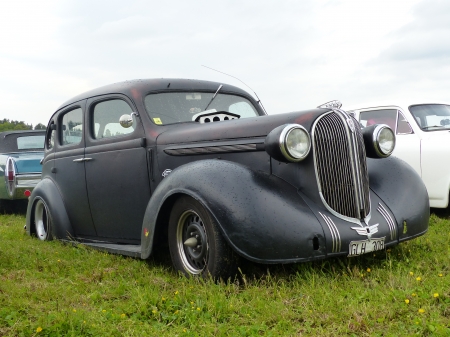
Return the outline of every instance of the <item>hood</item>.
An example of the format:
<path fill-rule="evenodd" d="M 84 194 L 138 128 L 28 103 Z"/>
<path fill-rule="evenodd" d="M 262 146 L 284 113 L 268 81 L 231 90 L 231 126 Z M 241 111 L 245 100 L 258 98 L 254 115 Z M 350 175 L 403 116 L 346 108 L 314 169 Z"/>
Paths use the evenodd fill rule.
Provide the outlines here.
<path fill-rule="evenodd" d="M 276 127 L 280 125 L 293 123 L 303 125 L 309 132 L 316 118 L 330 109 L 314 109 L 312 110 L 287 113 L 267 116 L 263 116 L 225 121 L 206 123 L 202 124 L 194 122 L 175 124 L 159 135 L 157 139 L 157 145 L 163 145 L 198 142 L 207 141 L 224 140 L 242 138 L 264 137 Z"/>

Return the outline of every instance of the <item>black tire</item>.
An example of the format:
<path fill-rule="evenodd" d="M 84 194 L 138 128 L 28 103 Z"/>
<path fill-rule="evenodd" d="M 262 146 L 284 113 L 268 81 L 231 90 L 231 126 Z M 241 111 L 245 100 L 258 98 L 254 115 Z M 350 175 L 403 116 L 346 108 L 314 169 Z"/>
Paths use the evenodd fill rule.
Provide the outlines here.
<path fill-rule="evenodd" d="M 171 211 L 168 232 L 168 239 L 170 252 L 173 264 L 176 270 L 180 271 L 187 276 L 200 276 L 206 278 L 211 276 L 215 280 L 226 280 L 236 274 L 238 262 L 238 257 L 225 241 L 218 226 L 209 213 L 199 202 L 192 198 L 187 196 L 183 196 L 176 201 Z M 186 243 L 189 238 L 190 242 Z"/>
<path fill-rule="evenodd" d="M 33 218 L 34 228 L 37 238 L 43 241 L 49 241 L 53 240 L 52 229 L 52 220 L 51 215 L 47 206 L 45 202 L 41 198 L 37 198 L 34 203 L 33 212 Z"/>

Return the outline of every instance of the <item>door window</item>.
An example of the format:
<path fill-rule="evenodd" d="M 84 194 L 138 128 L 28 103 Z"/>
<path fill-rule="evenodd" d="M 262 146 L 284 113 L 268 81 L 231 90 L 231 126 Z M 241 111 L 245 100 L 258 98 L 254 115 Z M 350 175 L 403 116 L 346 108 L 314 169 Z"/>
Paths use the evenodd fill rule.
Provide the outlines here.
<path fill-rule="evenodd" d="M 62 124 L 60 129 L 61 143 L 62 145 L 79 144 L 82 138 L 82 108 L 77 108 L 64 114 L 62 118 Z"/>
<path fill-rule="evenodd" d="M 133 123 L 132 127 L 126 128 L 122 127 L 119 122 L 121 116 L 125 114 L 129 115 L 133 112 L 130 106 L 124 101 L 120 99 L 114 99 L 112 100 L 104 101 L 96 104 L 93 112 L 94 130 L 91 131 L 94 133 L 94 138 L 100 139 L 125 135 L 133 132 L 137 123 Z"/>

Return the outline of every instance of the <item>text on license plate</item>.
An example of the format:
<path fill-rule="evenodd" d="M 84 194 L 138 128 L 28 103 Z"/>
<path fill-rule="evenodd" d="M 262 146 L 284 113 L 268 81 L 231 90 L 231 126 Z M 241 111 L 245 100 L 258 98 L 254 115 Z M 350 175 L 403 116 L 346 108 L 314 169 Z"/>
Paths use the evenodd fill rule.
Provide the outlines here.
<path fill-rule="evenodd" d="M 351 241 L 349 245 L 349 257 L 353 256 L 357 256 L 363 254 L 384 249 L 385 237 L 381 238 L 376 238 L 358 241 Z"/>

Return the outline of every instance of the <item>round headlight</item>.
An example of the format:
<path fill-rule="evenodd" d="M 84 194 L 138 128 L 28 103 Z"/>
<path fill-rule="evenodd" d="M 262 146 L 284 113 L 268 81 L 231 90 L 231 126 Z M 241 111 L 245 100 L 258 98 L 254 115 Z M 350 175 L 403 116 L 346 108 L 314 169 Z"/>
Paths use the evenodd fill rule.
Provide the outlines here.
<path fill-rule="evenodd" d="M 280 135 L 280 147 L 281 151 L 288 161 L 297 162 L 303 160 L 308 154 L 310 150 L 311 144 L 309 133 L 307 132 L 305 128 L 300 125 L 296 124 L 288 124 L 283 130 Z"/>
<path fill-rule="evenodd" d="M 385 158 L 391 155 L 395 147 L 396 142 L 396 138 L 395 134 L 391 128 L 387 125 L 383 124 L 375 124 L 364 128 L 361 130 L 363 136 L 366 153 L 367 156 L 371 158 Z"/>
<path fill-rule="evenodd" d="M 395 146 L 395 136 L 392 130 L 388 127 L 382 127 L 379 131 L 377 137 L 377 141 L 379 149 L 384 155 L 390 155 L 392 152 Z"/>

